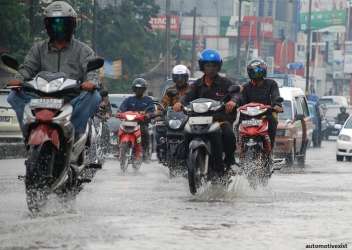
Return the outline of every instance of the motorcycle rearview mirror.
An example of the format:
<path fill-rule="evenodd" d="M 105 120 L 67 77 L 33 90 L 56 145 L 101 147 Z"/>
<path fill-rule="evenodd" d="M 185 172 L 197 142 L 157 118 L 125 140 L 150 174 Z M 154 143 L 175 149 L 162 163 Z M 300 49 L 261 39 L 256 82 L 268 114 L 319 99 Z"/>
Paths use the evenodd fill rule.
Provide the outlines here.
<path fill-rule="evenodd" d="M 168 91 L 167 89 L 166 95 L 170 98 L 172 98 L 176 96 L 177 95 L 177 91 L 174 89 L 169 89 Z"/>
<path fill-rule="evenodd" d="M 11 56 L 7 54 L 3 54 L 2 56 L 1 54 L 1 59 L 5 65 L 12 69 L 16 70 L 17 71 L 19 67 L 19 64 L 17 60 Z"/>
<path fill-rule="evenodd" d="M 295 120 L 302 120 L 300 121 L 304 120 L 304 115 L 302 114 L 297 114 L 295 118 Z"/>
<path fill-rule="evenodd" d="M 285 100 L 281 97 L 277 97 L 275 101 L 275 102 L 280 103 L 281 103 Z"/>
<path fill-rule="evenodd" d="M 344 127 L 340 124 L 336 124 L 335 123 L 334 128 L 338 130 L 342 130 L 342 127 Z"/>
<path fill-rule="evenodd" d="M 228 92 L 232 94 L 239 93 L 241 89 L 239 85 L 232 85 L 228 88 Z"/>
<path fill-rule="evenodd" d="M 101 68 L 104 64 L 104 59 L 100 57 L 99 57 L 92 59 L 88 61 L 87 68 L 87 72 L 88 72 Z"/>

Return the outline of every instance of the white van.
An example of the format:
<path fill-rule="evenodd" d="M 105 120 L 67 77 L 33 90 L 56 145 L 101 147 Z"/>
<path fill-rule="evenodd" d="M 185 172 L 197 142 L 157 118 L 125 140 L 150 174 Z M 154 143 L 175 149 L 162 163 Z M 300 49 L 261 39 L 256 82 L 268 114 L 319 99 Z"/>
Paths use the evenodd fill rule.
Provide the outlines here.
<path fill-rule="evenodd" d="M 349 105 L 348 106 L 348 101 L 346 97 L 344 96 L 324 96 L 320 98 L 319 101 L 320 104 L 324 104 L 328 106 L 329 105 L 337 105 L 341 107 L 342 106 L 347 108 Z"/>

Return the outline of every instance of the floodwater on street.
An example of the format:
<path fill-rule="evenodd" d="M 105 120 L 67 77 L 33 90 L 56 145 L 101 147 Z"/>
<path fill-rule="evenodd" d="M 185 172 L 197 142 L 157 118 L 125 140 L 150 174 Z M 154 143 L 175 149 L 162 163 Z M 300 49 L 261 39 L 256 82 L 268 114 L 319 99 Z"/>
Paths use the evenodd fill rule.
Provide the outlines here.
<path fill-rule="evenodd" d="M 97 173 L 91 183 L 85 184 L 83 190 L 74 198 L 64 201 L 54 196 L 50 197 L 49 202 L 39 216 L 34 217 L 28 212 L 25 201 L 24 183 L 16 178 L 24 173 L 23 160 L 0 160 L 0 249 L 32 249 L 185 249 L 305 249 L 307 244 L 346 244 L 352 249 L 352 162 L 335 162 L 335 142 L 324 142 L 321 149 L 309 149 L 305 168 L 294 167 L 274 174 L 267 187 L 252 190 L 243 177 L 236 178 L 234 186 L 229 190 L 214 186 L 209 187 L 197 196 L 190 195 L 187 180 L 181 177 L 169 179 L 167 169 L 154 161 L 147 165 L 143 165 L 140 171 L 136 173 L 130 168 L 127 174 L 122 174 L 117 161 L 111 159 Z"/>

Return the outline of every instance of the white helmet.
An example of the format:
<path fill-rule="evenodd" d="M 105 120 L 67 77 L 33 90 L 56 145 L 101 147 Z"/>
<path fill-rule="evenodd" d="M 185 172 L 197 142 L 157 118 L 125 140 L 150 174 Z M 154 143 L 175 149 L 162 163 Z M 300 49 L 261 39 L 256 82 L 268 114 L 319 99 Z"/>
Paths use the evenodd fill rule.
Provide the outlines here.
<path fill-rule="evenodd" d="M 189 80 L 190 72 L 188 68 L 184 65 L 176 65 L 172 70 L 172 81 L 176 83 L 176 87 L 181 89 L 182 88 L 186 86 L 187 86 L 188 80 Z M 178 80 L 183 80 L 182 83 Z"/>
<path fill-rule="evenodd" d="M 172 74 L 178 75 L 182 74 L 183 75 L 188 75 L 189 77 L 190 73 L 190 72 L 188 68 L 184 65 L 176 65 L 172 70 Z"/>

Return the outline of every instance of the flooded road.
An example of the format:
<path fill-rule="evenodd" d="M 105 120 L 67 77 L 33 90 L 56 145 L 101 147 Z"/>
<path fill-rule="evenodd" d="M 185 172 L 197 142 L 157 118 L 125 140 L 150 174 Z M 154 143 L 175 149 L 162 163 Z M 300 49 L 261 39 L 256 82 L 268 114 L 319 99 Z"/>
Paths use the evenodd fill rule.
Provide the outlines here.
<path fill-rule="evenodd" d="M 352 162 L 335 162 L 335 142 L 324 142 L 322 149 L 309 149 L 306 168 L 295 167 L 274 174 L 266 188 L 250 189 L 245 179 L 237 178 L 233 189 L 226 191 L 219 187 L 210 187 L 201 194 L 195 197 L 189 194 L 187 180 L 181 177 L 170 180 L 166 169 L 155 162 L 142 166 L 141 171 L 135 174 L 131 168 L 127 174 L 122 174 L 116 161 L 108 161 L 96 175 L 92 182 L 86 185 L 76 198 L 63 202 L 55 196 L 51 197 L 48 204 L 39 216 L 32 218 L 26 208 L 23 182 L 16 179 L 18 175 L 24 174 L 23 160 L 0 160 L 0 249 L 165 249 L 305 249 L 308 244 L 345 244 L 352 249 Z"/>

